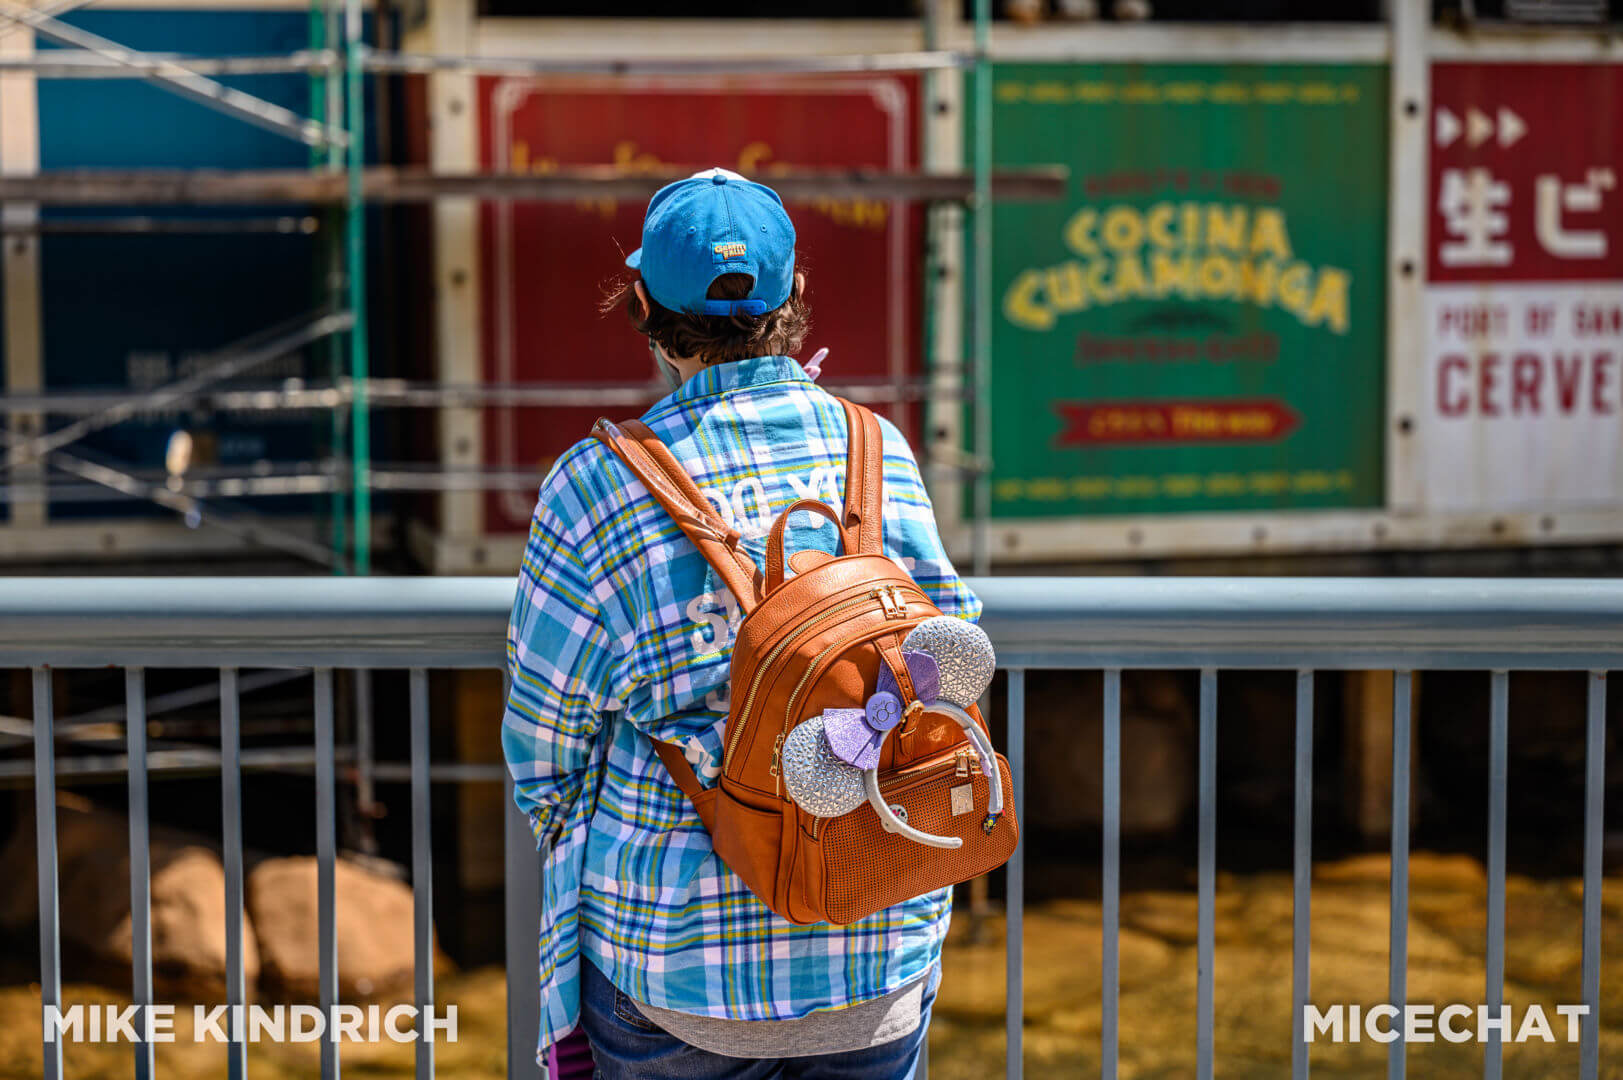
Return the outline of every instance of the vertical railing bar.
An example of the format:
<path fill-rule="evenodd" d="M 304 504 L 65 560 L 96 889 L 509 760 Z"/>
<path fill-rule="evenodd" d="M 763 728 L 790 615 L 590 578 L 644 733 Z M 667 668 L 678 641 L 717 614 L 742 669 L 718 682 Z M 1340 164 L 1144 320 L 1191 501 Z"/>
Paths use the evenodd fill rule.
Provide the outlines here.
<path fill-rule="evenodd" d="M 1489 801 L 1487 876 L 1487 926 L 1485 1002 L 1491 1016 L 1497 1017 L 1503 1001 L 1505 936 L 1506 844 L 1506 815 L 1508 768 L 1508 671 L 1495 671 L 1491 673 Z M 1503 1033 L 1495 1026 L 1489 1033 L 1484 1048 L 1484 1080 L 1500 1080 L 1502 1072 Z"/>
<path fill-rule="evenodd" d="M 1104 673 L 1102 770 L 1103 774 L 1102 839 L 1101 1058 L 1100 1080 L 1116 1080 L 1118 1064 L 1120 841 L 1121 811 L 1121 669 L 1107 669 Z"/>
<path fill-rule="evenodd" d="M 153 978 L 151 929 L 149 813 L 147 763 L 147 720 L 144 669 L 130 667 L 126 672 L 126 736 L 128 764 L 128 798 L 132 951 L 132 1004 L 139 1007 L 137 1018 L 138 1031 L 144 1034 L 150 1008 L 153 1004 Z M 152 1042 L 141 1037 L 134 1046 L 135 1080 L 150 1080 L 154 1072 L 154 1055 Z"/>
<path fill-rule="evenodd" d="M 1396 671 L 1393 684 L 1392 792 L 1390 878 L 1389 954 L 1389 983 L 1388 1002 L 1402 1010 L 1406 1008 L 1408 891 L 1409 887 L 1409 807 L 1411 756 L 1411 672 Z M 1406 1073 L 1406 1048 L 1401 1024 L 1394 1024 L 1398 1036 L 1388 1044 L 1388 1080 L 1402 1080 Z"/>
<path fill-rule="evenodd" d="M 34 736 L 34 763 L 39 921 L 40 930 L 43 1078 L 47 1080 L 62 1080 L 61 1044 L 49 1035 L 47 1010 L 60 1010 L 61 998 L 54 734 L 54 718 L 50 668 L 34 668 L 32 673 Z"/>
<path fill-rule="evenodd" d="M 1214 984 L 1216 823 L 1216 715 L 1217 671 L 1209 668 L 1200 672 L 1199 726 L 1197 976 L 1197 1080 L 1211 1080 L 1213 1073 Z"/>
<path fill-rule="evenodd" d="M 372 671 L 361 669 L 354 672 L 356 687 L 355 745 L 356 785 L 356 805 L 362 817 L 368 819 L 375 809 L 373 702 Z"/>
<path fill-rule="evenodd" d="M 412 668 L 409 675 L 410 721 L 410 767 L 412 806 L 412 877 L 414 920 L 414 975 L 416 1004 L 420 1018 L 433 1003 L 432 866 L 430 814 L 428 680 L 426 669 Z M 416 1080 L 431 1080 L 434 1074 L 433 1040 L 422 1038 L 416 1041 Z"/>
<path fill-rule="evenodd" d="M 243 1005 L 247 1000 L 247 985 L 243 976 L 242 953 L 242 703 L 237 692 L 237 668 L 222 666 L 219 670 L 219 775 L 221 779 L 221 830 L 226 862 L 226 1005 Z M 243 1009 L 228 1009 L 230 1042 L 226 1047 L 227 1074 L 231 1080 L 243 1080 L 248 1071 L 248 1034 L 237 1020 Z"/>
<path fill-rule="evenodd" d="M 314 702 L 316 841 L 318 869 L 318 959 L 319 1003 L 323 1014 L 331 1022 L 334 1007 L 338 1002 L 338 981 L 335 920 L 336 806 L 333 672 L 329 667 L 314 670 Z M 320 1053 L 322 1080 L 336 1080 L 340 1071 L 337 1039 L 322 1038 Z"/>
<path fill-rule="evenodd" d="M 528 819 L 513 800 L 511 781 L 504 781 L 503 791 L 505 795 L 504 840 L 506 871 L 504 878 L 507 1015 L 507 1080 L 536 1080 L 541 1071 L 535 1059 L 540 1022 L 540 1006 L 537 973 L 537 941 L 541 895 L 541 857 Z M 508 699 L 511 687 L 510 674 L 502 670 L 503 702 Z"/>
<path fill-rule="evenodd" d="M 1023 1074 L 1023 925 L 1024 879 L 1023 844 L 1018 844 L 1007 864 L 1006 933 L 1006 1077 L 1010 1080 L 1020 1080 Z M 1008 670 L 1008 760 L 1011 771 L 1016 820 L 1023 820 L 1023 803 L 1025 760 L 1025 717 L 1026 695 L 1025 671 L 1022 667 Z"/>
<path fill-rule="evenodd" d="M 1606 672 L 1589 672 L 1586 749 L 1582 940 L 1582 1001 L 1588 1010 L 1582 1021 L 1580 1052 L 1580 1080 L 1596 1080 L 1598 1072 L 1603 861 L 1606 721 Z"/>
<path fill-rule="evenodd" d="M 1293 876 L 1293 956 L 1292 1028 L 1294 1035 L 1292 1054 L 1292 1080 L 1306 1080 L 1309 1074 L 1309 1045 L 1306 1040 L 1306 1010 L 1311 994 L 1310 965 L 1313 774 L 1313 722 L 1314 672 L 1306 669 L 1297 672 L 1296 684 Z"/>
<path fill-rule="evenodd" d="M 223 853 L 225 877 L 226 1003 L 232 1006 L 243 1006 L 246 1000 L 242 934 L 244 921 L 240 733 L 240 706 L 237 668 L 221 668 L 221 745 Z M 230 1080 L 243 1080 L 246 1073 L 246 1031 L 238 1019 L 244 1009 L 228 1009 L 230 1040 L 227 1047 L 228 1073 Z"/>

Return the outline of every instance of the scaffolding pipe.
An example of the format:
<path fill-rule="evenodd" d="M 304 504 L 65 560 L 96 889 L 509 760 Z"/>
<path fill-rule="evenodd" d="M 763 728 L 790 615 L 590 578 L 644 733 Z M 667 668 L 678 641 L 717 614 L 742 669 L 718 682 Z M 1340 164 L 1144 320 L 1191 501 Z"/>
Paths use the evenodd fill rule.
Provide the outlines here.
<path fill-rule="evenodd" d="M 47 51 L 27 56 L 8 56 L 0 59 L 0 72 L 18 72 L 51 79 L 145 79 L 182 69 L 188 74 L 202 76 L 289 74 L 321 71 L 338 64 L 338 55 L 329 51 L 299 51 L 291 54 L 205 57 L 179 54 L 133 53 L 128 58 L 114 59 L 102 53 L 76 49 Z"/>
<path fill-rule="evenodd" d="M 146 216 L 121 217 L 51 218 L 0 223 L 0 235 L 311 235 L 318 230 L 318 219 L 308 216 L 241 218 L 162 218 Z"/>
<path fill-rule="evenodd" d="M 54 431 L 33 438 L 11 441 L 4 461 L 0 461 L 0 472 L 40 458 L 95 431 L 122 422 L 142 412 L 188 402 L 209 385 L 234 376 L 296 350 L 328 334 L 341 332 L 355 321 L 349 312 L 336 312 L 298 319 L 252 336 L 205 359 L 206 364 L 195 373 L 150 391 L 133 395 L 108 408 Z"/>
<path fill-rule="evenodd" d="M 79 169 L 0 177 L 0 202 L 18 201 L 50 206 L 92 206 L 346 203 L 349 185 L 344 177 L 301 169 L 217 170 L 135 169 L 131 170 Z M 358 181 L 365 200 L 386 203 L 420 203 L 448 197 L 567 203 L 582 198 L 645 202 L 664 182 L 684 176 L 679 170 L 632 174 L 611 166 L 572 166 L 548 173 L 434 173 L 422 168 L 373 167 L 364 169 Z M 792 170 L 773 176 L 773 187 L 788 203 L 826 198 L 897 199 L 928 202 L 973 200 L 977 184 L 973 174 L 846 168 Z M 985 180 L 999 200 L 1056 200 L 1066 195 L 1068 173 L 1063 167 L 1028 167 L 993 172 Z"/>
<path fill-rule="evenodd" d="M 975 0 L 975 75 L 973 168 L 974 174 L 974 232 L 972 274 L 975 457 L 984 465 L 991 460 L 991 374 L 992 204 L 991 172 L 992 156 L 992 66 L 990 60 L 990 0 Z M 972 562 L 977 577 L 990 574 L 989 530 L 991 479 L 989 468 L 976 472 L 973 485 Z"/>
<path fill-rule="evenodd" d="M 371 571 L 371 490 L 365 479 L 370 467 L 370 417 L 367 393 L 369 369 L 364 247 L 366 222 L 363 184 L 365 149 L 362 17 L 361 0 L 345 0 L 345 78 L 348 104 L 347 195 L 345 204 L 346 272 L 350 310 L 355 315 L 349 332 L 350 354 L 350 375 L 354 382 L 351 416 L 353 487 L 352 491 L 354 572 L 364 577 Z"/>
<path fill-rule="evenodd" d="M 479 57 L 409 53 L 388 53 L 367 49 L 362 62 L 369 71 L 397 74 L 427 74 L 447 72 L 516 76 L 550 74 L 593 74 L 631 76 L 835 74 L 923 72 L 968 67 L 974 59 L 967 53 L 934 49 L 898 53 L 683 59 L 678 58 L 610 59 Z"/>
<path fill-rule="evenodd" d="M 450 384 L 375 377 L 367 380 L 367 398 L 373 410 L 384 408 L 543 408 L 584 407 L 646 408 L 668 392 L 662 383 L 596 382 L 551 383 L 547 382 Z M 288 379 L 276 385 L 238 386 L 206 390 L 189 399 L 186 407 L 228 412 L 324 411 L 349 407 L 353 400 L 353 381 L 346 378 L 334 382 Z M 968 400 L 962 393 L 932 388 L 927 377 L 911 377 L 899 381 L 883 376 L 828 380 L 820 384 L 831 392 L 863 404 L 928 401 L 951 403 Z M 129 400 L 130 391 L 110 389 L 0 395 L 0 413 L 41 413 L 57 416 L 81 416 L 99 412 Z"/>
<path fill-rule="evenodd" d="M 312 83 L 312 100 L 325 123 L 336 123 L 343 112 L 344 79 L 341 67 L 343 56 L 339 49 L 342 31 L 340 0 L 311 0 L 310 25 L 312 45 L 334 54 L 340 65 L 322 72 Z M 347 283 L 345 272 L 347 235 L 338 227 L 343 210 L 330 206 L 324 209 L 328 227 L 322 247 L 324 278 L 322 286 L 329 304 L 338 309 L 346 305 Z M 348 492 L 335 485 L 329 497 L 330 541 L 334 552 L 347 553 Z M 342 337 L 334 336 L 324 342 L 325 373 L 336 383 L 345 369 Z M 334 403 L 327 417 L 330 451 L 340 453 L 347 438 L 346 414 Z M 339 175 L 347 166 L 347 158 L 340 157 L 335 147 L 325 146 L 317 151 L 317 163 L 330 175 Z M 335 563 L 334 573 L 342 573 L 346 564 L 342 559 Z"/>
<path fill-rule="evenodd" d="M 237 117 L 271 132 L 313 145 L 326 141 L 344 145 L 345 133 L 328 125 L 323 127 L 281 106 L 223 85 L 172 61 L 162 61 L 152 70 L 142 72 L 147 80 L 209 107 Z M 87 50 L 113 63 L 140 68 L 149 58 L 107 39 L 70 25 L 12 0 L 0 0 L 0 17 L 28 26 L 41 36 L 64 45 Z"/>

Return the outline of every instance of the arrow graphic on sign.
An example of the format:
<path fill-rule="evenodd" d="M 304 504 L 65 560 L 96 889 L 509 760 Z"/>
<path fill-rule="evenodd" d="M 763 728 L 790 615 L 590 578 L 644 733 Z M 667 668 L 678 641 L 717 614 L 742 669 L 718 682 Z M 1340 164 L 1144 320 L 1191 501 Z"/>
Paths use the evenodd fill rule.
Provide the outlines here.
<path fill-rule="evenodd" d="M 1524 121 L 1516 114 L 1506 107 L 1500 107 L 1497 113 L 1498 129 L 1498 142 L 1501 148 L 1507 148 L 1520 139 L 1527 131 L 1527 127 Z"/>
<path fill-rule="evenodd" d="M 1302 418 L 1284 401 L 1269 399 L 1224 400 L 1134 401 L 1105 403 L 1058 401 L 1052 406 L 1066 424 L 1056 439 L 1056 446 L 1203 443 L 1248 443 L 1275 442 L 1296 431 Z"/>
<path fill-rule="evenodd" d="M 1494 125 L 1491 118 L 1476 108 L 1467 109 L 1466 120 L 1468 145 L 1474 148 L 1478 146 L 1493 135 Z"/>
<path fill-rule="evenodd" d="M 1446 147 L 1458 138 L 1461 131 L 1460 119 L 1446 107 L 1439 107 L 1436 112 L 1435 121 L 1435 142 L 1440 147 Z"/>

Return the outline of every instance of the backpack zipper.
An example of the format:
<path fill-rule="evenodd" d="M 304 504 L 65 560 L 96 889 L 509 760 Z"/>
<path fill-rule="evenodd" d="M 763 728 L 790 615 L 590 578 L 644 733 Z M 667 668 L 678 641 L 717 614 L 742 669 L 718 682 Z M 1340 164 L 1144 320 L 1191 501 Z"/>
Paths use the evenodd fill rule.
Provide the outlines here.
<path fill-rule="evenodd" d="M 787 736 L 795 705 L 801 693 L 823 662 L 833 651 L 849 647 L 853 642 L 848 638 L 829 645 L 816 655 L 806 669 L 788 700 L 781 730 L 774 743 L 774 752 L 770 770 L 775 782 L 775 793 L 781 796 L 780 755 L 782 746 Z M 873 591 L 886 597 L 886 619 L 905 618 L 907 614 L 906 603 L 899 598 L 900 589 L 896 586 L 884 586 Z"/>
<path fill-rule="evenodd" d="M 729 742 L 724 758 L 723 769 L 727 769 L 741 739 L 747 718 L 765 675 L 773 662 L 792 642 L 806 630 L 851 607 L 880 597 L 885 588 L 895 588 L 893 586 L 871 588 L 865 595 L 848 598 L 797 626 L 777 644 L 758 666 L 743 708 L 739 714 L 739 723 Z M 782 740 L 781 736 L 774 747 L 774 771 L 778 753 Z"/>

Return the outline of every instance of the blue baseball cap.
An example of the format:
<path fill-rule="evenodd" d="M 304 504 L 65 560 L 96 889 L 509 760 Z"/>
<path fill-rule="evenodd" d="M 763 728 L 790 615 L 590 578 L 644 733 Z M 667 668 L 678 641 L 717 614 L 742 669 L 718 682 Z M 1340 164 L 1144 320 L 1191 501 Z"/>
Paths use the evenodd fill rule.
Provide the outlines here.
<path fill-rule="evenodd" d="M 654 194 L 646 211 L 641 246 L 626 259 L 626 266 L 639 272 L 652 298 L 667 309 L 695 315 L 761 315 L 787 302 L 793 287 L 795 231 L 778 195 L 769 188 L 719 166 L 667 185 Z M 706 296 L 716 277 L 732 273 L 749 274 L 755 281 L 747 299 L 717 301 Z"/>

